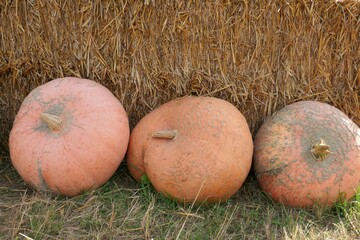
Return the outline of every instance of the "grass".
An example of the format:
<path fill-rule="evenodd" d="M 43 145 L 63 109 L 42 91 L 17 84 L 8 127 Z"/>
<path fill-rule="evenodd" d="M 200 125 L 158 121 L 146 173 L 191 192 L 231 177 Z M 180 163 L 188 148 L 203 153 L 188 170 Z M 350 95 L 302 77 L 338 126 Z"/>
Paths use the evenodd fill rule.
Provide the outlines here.
<path fill-rule="evenodd" d="M 238 193 L 226 203 L 196 206 L 190 205 L 182 205 L 156 193 L 149 182 L 145 181 L 141 184 L 136 183 L 129 175 L 125 164 L 122 164 L 117 173 L 102 187 L 73 198 L 45 195 L 27 188 L 9 162 L 4 160 L 1 164 L 0 205 L 0 216 L 2 224 L 0 228 L 0 239 L 49 239 L 353 239 L 360 238 L 360 192 L 349 202 L 337 203 L 333 208 L 293 209 L 274 203 L 262 193 L 252 173 Z"/>

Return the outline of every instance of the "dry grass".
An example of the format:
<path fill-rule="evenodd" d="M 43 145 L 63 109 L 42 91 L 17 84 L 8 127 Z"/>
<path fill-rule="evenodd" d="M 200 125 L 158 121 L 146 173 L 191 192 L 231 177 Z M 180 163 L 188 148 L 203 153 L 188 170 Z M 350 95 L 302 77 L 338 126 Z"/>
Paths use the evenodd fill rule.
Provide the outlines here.
<path fill-rule="evenodd" d="M 22 182 L 10 165 L 1 162 L 1 183 L 7 183 L 0 188 L 1 199 L 0 204 L 0 239 L 25 239 L 21 234 L 34 239 L 220 239 L 308 239 L 313 240 L 324 239 L 360 239 L 360 193 L 352 203 L 344 204 L 339 204 L 333 209 L 316 208 L 307 210 L 287 208 L 273 203 L 261 192 L 253 176 L 250 175 L 243 188 L 227 203 L 218 205 L 186 206 L 177 204 L 155 193 L 152 187 L 145 183 L 140 186 L 128 175 L 124 164 L 109 182 L 99 189 L 74 198 L 57 197 L 39 194 L 27 188 Z"/>
<path fill-rule="evenodd" d="M 52 79 L 67 76 L 90 78 L 108 87 L 121 101 L 128 113 L 132 127 L 144 115 L 161 104 L 173 98 L 191 94 L 213 96 L 229 101 L 245 114 L 254 135 L 264 119 L 286 104 L 299 100 L 314 99 L 330 103 L 343 111 L 359 125 L 360 118 L 360 8 L 357 2 L 313 1 L 309 0 L 295 1 L 280 0 L 272 1 L 251 0 L 233 1 L 127 1 L 103 0 L 86 1 L 4 0 L 0 3 L 0 219 L 0 239 L 23 239 L 27 236 L 37 239 L 295 239 L 360 239 L 360 199 L 349 205 L 340 205 L 334 209 L 320 209 L 306 210 L 288 209 L 270 202 L 260 191 L 252 174 L 238 194 L 228 204 L 196 207 L 179 206 L 157 195 L 147 186 L 139 187 L 128 175 L 123 164 L 113 179 L 100 189 L 72 199 L 40 195 L 25 187 L 9 162 L 7 138 L 15 115 L 24 97 L 35 87 Z"/>

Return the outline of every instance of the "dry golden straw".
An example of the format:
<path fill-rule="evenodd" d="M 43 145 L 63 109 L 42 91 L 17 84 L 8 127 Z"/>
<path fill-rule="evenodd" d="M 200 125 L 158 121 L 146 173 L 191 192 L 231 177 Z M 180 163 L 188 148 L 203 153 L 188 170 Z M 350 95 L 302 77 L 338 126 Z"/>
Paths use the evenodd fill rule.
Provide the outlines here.
<path fill-rule="evenodd" d="M 312 99 L 326 102 L 342 110 L 358 124 L 360 123 L 360 21 L 360 6 L 354 2 L 338 3 L 334 1 L 279 1 L 246 0 L 240 1 L 112 1 L 108 0 L 82 1 L 49 1 L 41 0 L 15 1 L 5 0 L 0 2 L 0 139 L 3 149 L 7 150 L 7 138 L 15 115 L 24 97 L 35 87 L 52 79 L 67 76 L 74 76 L 93 79 L 109 88 L 123 104 L 129 115 L 132 127 L 144 115 L 161 104 L 177 97 L 191 94 L 218 97 L 233 103 L 246 117 L 254 134 L 264 119 L 285 105 L 300 100 Z"/>

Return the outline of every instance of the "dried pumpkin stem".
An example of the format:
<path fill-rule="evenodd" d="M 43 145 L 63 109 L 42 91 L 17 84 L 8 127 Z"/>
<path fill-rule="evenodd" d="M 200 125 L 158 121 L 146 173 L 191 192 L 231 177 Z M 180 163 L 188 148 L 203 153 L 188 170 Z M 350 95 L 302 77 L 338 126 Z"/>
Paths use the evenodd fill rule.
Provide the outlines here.
<path fill-rule="evenodd" d="M 326 142 L 322 139 L 320 139 L 320 141 L 316 143 L 312 146 L 311 152 L 317 161 L 322 161 L 326 159 L 328 155 L 332 153 L 330 150 L 330 146 L 326 144 Z"/>
<path fill-rule="evenodd" d="M 178 135 L 179 135 L 178 130 L 160 130 L 162 131 L 158 131 L 154 133 L 153 133 L 152 137 L 154 138 L 169 139 L 176 139 Z"/>
<path fill-rule="evenodd" d="M 46 113 L 42 113 L 41 116 L 41 118 L 47 125 L 51 130 L 56 131 L 60 130 L 63 124 L 63 123 L 62 119 L 58 116 L 51 114 Z"/>

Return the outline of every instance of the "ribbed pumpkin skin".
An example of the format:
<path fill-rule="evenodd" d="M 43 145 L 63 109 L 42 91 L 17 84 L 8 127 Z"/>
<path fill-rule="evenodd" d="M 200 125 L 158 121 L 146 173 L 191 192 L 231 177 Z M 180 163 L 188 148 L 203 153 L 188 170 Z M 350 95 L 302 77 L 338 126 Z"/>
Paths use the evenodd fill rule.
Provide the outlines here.
<path fill-rule="evenodd" d="M 126 152 L 130 133 L 127 114 L 121 104 L 109 90 L 94 81 L 76 78 L 64 78 L 53 80 L 34 89 L 24 100 L 16 116 L 10 135 L 9 143 L 11 160 L 13 165 L 25 182 L 32 187 L 40 191 L 48 191 L 67 196 L 73 196 L 87 190 L 97 188 L 108 180 L 116 170 L 124 157 Z M 43 113 L 52 114 L 61 118 L 63 122 L 61 129 L 56 131 L 50 129 L 46 123 L 40 118 Z"/>
<path fill-rule="evenodd" d="M 230 103 L 216 98 L 204 97 L 184 97 L 166 103 L 148 114 L 136 125 L 131 134 L 127 157 L 127 165 L 132 176 L 139 181 L 142 175 L 147 175 L 150 181 L 156 190 L 181 202 L 218 202 L 225 201 L 237 192 L 242 185 L 249 172 L 252 160 L 253 146 L 252 138 L 246 121 L 242 114 Z M 167 139 L 155 138 L 151 136 L 158 130 L 178 130 L 178 136 L 174 139 Z"/>
<path fill-rule="evenodd" d="M 309 207 L 318 204 L 332 206 L 339 198 L 348 199 L 354 196 L 356 190 L 360 185 L 360 130 L 346 115 L 336 108 L 324 103 L 313 101 L 302 101 L 286 106 L 264 122 L 257 134 L 254 143 L 254 167 L 256 175 L 262 189 L 274 200 L 288 206 L 295 207 Z M 329 145 L 331 153 L 324 159 L 317 159 L 311 152 L 312 147 L 321 139 Z"/>

